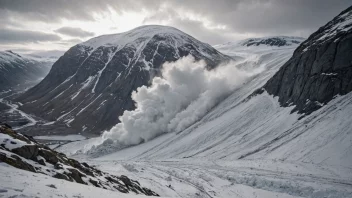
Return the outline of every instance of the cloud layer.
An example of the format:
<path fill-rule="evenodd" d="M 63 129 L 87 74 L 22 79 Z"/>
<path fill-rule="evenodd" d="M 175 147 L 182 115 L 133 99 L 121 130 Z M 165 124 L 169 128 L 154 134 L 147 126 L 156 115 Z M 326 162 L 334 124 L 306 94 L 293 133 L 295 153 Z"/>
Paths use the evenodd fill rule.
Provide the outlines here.
<path fill-rule="evenodd" d="M 281 35 L 306 37 L 335 16 L 344 9 L 351 5 L 350 0 L 233 0 L 220 0 L 215 2 L 211 0 L 195 0 L 191 1 L 181 0 L 151 0 L 147 1 L 141 0 L 128 1 L 122 0 L 111 0 L 97 1 L 93 0 L 77 1 L 57 1 L 35 0 L 28 1 L 20 0 L 1 0 L 0 5 L 0 29 L 15 28 L 27 31 L 32 31 L 34 27 L 39 34 L 44 33 L 48 34 L 47 30 L 51 30 L 53 34 L 82 38 L 89 37 L 95 35 L 116 33 L 128 30 L 121 27 L 127 24 L 129 29 L 145 24 L 156 24 L 173 26 L 189 34 L 202 41 L 212 44 L 217 44 L 250 37 Z M 98 32 L 102 27 L 106 27 L 106 32 Z M 135 17 L 132 13 L 136 13 L 142 16 Z M 98 24 L 103 26 L 91 28 Z M 138 17 L 143 17 L 140 21 Z"/>
<path fill-rule="evenodd" d="M 32 43 L 50 41 L 58 41 L 62 39 L 57 35 L 48 33 L 26 30 L 21 30 L 2 28 L 4 29 L 0 29 L 0 43 L 6 44 L 17 43 Z"/>
<path fill-rule="evenodd" d="M 55 31 L 55 32 L 66 35 L 73 37 L 87 37 L 94 36 L 94 33 L 92 32 L 86 31 L 80 28 L 68 27 L 62 27 L 56 30 Z"/>

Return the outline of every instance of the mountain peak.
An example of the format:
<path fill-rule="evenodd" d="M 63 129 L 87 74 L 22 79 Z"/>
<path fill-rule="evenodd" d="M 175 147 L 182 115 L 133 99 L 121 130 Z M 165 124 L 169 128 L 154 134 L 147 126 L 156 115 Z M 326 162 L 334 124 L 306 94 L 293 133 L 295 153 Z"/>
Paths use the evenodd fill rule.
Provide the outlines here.
<path fill-rule="evenodd" d="M 174 40 L 174 44 L 178 44 L 180 45 L 184 43 L 184 39 L 188 40 L 190 39 L 197 40 L 189 35 L 173 27 L 168 26 L 154 25 L 144 25 L 146 26 L 141 26 L 133 29 L 126 32 L 114 34 L 102 35 L 91 39 L 87 41 L 80 44 L 81 45 L 90 46 L 88 47 L 96 48 L 102 46 L 118 46 L 122 47 L 128 44 L 131 45 L 137 45 L 137 46 L 146 41 L 148 41 L 152 38 L 157 35 L 164 38 L 165 40 L 170 39 Z"/>
<path fill-rule="evenodd" d="M 87 133 L 96 133 L 108 129 L 117 124 L 120 115 L 126 110 L 134 109 L 134 103 L 131 98 L 131 92 L 144 85 L 148 85 L 153 77 L 160 75 L 162 65 L 166 62 L 172 62 L 189 55 L 193 56 L 197 60 L 204 60 L 209 70 L 222 62 L 226 62 L 233 59 L 219 52 L 208 44 L 202 42 L 173 27 L 152 25 L 139 27 L 123 33 L 99 36 L 77 45 L 70 49 L 53 65 L 52 69 L 43 81 L 18 98 L 24 105 L 20 108 L 26 109 L 39 116 L 44 116 L 52 120 L 56 120 L 55 125 L 44 127 L 54 127 L 63 123 L 66 131 L 73 130 Z M 55 109 L 51 111 L 53 105 Z"/>

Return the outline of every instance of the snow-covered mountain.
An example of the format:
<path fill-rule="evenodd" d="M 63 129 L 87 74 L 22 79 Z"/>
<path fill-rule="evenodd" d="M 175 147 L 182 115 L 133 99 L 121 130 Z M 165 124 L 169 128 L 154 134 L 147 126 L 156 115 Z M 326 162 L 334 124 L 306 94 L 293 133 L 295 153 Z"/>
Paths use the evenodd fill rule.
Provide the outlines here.
<path fill-rule="evenodd" d="M 11 51 L 4 51 L 0 53 L 0 92 L 15 89 L 19 90 L 34 82 L 38 82 L 42 78 L 48 73 L 53 62 L 45 60 L 45 61 L 41 60 L 37 60 L 33 58 L 17 54 Z"/>
<path fill-rule="evenodd" d="M 214 45 L 213 47 L 221 51 L 226 53 L 230 53 L 235 51 L 238 52 L 241 48 L 244 50 L 248 50 L 253 48 L 253 50 L 258 50 L 261 48 L 267 49 L 269 47 L 277 48 L 278 47 L 287 47 L 291 48 L 292 47 L 296 47 L 306 39 L 301 37 L 279 36 L 272 36 L 272 37 L 250 38 L 242 40 L 235 42 L 229 42 L 222 44 Z"/>
<path fill-rule="evenodd" d="M 160 66 L 167 61 L 174 61 L 184 56 L 191 55 L 197 60 L 201 59 L 207 62 L 208 68 L 214 68 L 217 64 L 233 59 L 216 50 L 208 44 L 201 42 L 175 28 L 162 26 L 143 26 L 124 33 L 100 36 L 77 45 L 68 50 L 53 66 L 48 75 L 37 85 L 19 97 L 17 101 L 25 104 L 20 108 L 25 112 L 34 114 L 51 122 L 43 126 L 46 133 L 50 128 L 59 133 L 72 132 L 77 133 L 96 134 L 110 128 L 118 122 L 118 118 L 124 111 L 133 109 L 134 105 L 131 96 L 132 91 L 143 85 L 147 85 L 154 76 L 160 75 Z M 69 126 L 67 130 L 57 130 L 59 124 L 64 127 Z M 35 128 L 35 132 L 41 131 Z"/>
<path fill-rule="evenodd" d="M 40 61 L 49 61 L 53 63 L 57 61 L 65 52 L 66 51 L 54 50 L 51 50 L 47 51 L 36 51 L 23 54 L 22 55 L 22 56 L 26 56 L 35 60 Z"/>
<path fill-rule="evenodd" d="M 278 47 L 287 46 L 297 45 L 304 41 L 305 39 L 301 37 L 297 37 L 281 36 L 278 36 L 274 37 L 270 37 L 256 38 L 252 38 L 241 41 L 238 44 L 242 46 L 248 46 L 246 47 L 253 46 L 258 46 L 263 45 L 270 46 L 274 46 Z"/>
<path fill-rule="evenodd" d="M 71 143 L 59 148 L 61 152 L 73 154 L 77 151 L 75 158 L 87 158 L 83 151 L 90 151 L 96 158 L 89 158 L 92 163 L 104 170 L 116 171 L 129 173 L 140 179 L 162 196 L 185 197 L 346 197 L 352 197 L 352 176 L 350 168 L 352 164 L 351 146 L 352 138 L 351 130 L 352 92 L 348 89 L 351 85 L 351 40 L 352 6 L 312 35 L 295 50 L 295 46 L 287 47 L 260 47 L 256 50 L 233 49 L 228 55 L 242 57 L 235 64 L 244 68 L 265 67 L 264 71 L 248 81 L 191 126 L 181 132 L 164 134 L 147 142 L 112 152 L 113 144 L 107 141 L 92 150 L 89 145 L 95 144 L 100 138 Z M 328 95 L 318 109 L 310 109 L 310 113 L 302 117 L 302 111 L 292 111 L 296 108 L 300 110 L 300 105 L 292 93 L 302 92 L 302 100 L 306 97 L 304 89 L 310 90 L 313 102 L 319 103 L 319 97 Z M 332 91 L 325 88 L 325 80 L 337 86 L 330 87 Z M 328 40 L 316 40 L 322 36 Z M 301 75 L 306 78 L 299 81 Z M 301 81 L 305 86 L 298 86 Z M 107 150 L 110 154 L 104 155 Z M 315 86 L 311 86 L 313 81 Z M 309 105 L 309 100 L 305 104 Z"/>

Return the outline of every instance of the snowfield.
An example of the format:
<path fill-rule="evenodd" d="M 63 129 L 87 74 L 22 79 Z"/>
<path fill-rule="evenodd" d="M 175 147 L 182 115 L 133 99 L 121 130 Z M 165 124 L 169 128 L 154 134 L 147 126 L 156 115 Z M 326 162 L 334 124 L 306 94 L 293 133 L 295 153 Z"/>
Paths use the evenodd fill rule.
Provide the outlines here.
<path fill-rule="evenodd" d="M 217 46 L 217 50 L 237 58 L 237 67 L 249 71 L 259 68 L 265 68 L 263 72 L 254 76 L 242 86 L 234 90 L 232 94 L 213 108 L 202 118 L 183 131 L 166 133 L 144 143 L 113 152 L 100 151 L 92 155 L 85 154 L 92 146 L 101 143 L 101 137 L 77 141 L 57 147 L 57 151 L 65 153 L 79 160 L 87 161 L 101 170 L 118 175 L 123 174 L 140 181 L 141 185 L 148 187 L 163 197 L 213 197 L 250 198 L 258 197 L 262 198 L 281 197 L 279 198 L 306 197 L 318 198 L 325 197 L 352 197 L 352 123 L 350 117 L 352 110 L 352 93 L 342 96 L 338 96 L 320 109 L 305 117 L 296 113 L 290 113 L 294 106 L 286 108 L 280 106 L 277 98 L 265 92 L 258 95 L 251 95 L 254 91 L 263 86 L 270 77 L 291 57 L 296 45 L 280 47 L 256 46 L 246 47 L 231 43 Z M 0 175 L 6 185 L 0 187 L 0 194 L 25 196 L 30 197 L 64 196 L 71 197 L 124 196 L 129 197 L 133 196 L 67 182 L 7 167 L 2 164 Z M 52 183 L 56 188 L 48 187 Z"/>
<path fill-rule="evenodd" d="M 99 138 L 70 143 L 59 148 L 60 152 L 71 153 L 76 158 L 88 160 L 102 170 L 112 173 L 123 173 L 141 181 L 145 185 L 165 197 L 321 197 L 352 197 L 352 135 L 351 131 L 352 125 L 349 114 L 352 110 L 352 93 L 344 96 L 339 96 L 317 111 L 308 116 L 302 117 L 296 113 L 290 113 L 294 107 L 283 108 L 278 104 L 278 99 L 266 93 L 254 96 L 248 99 L 249 95 L 262 86 L 291 56 L 295 46 L 281 47 L 268 47 L 264 46 L 250 47 L 231 46 L 218 46 L 219 50 L 232 56 L 240 57 L 241 68 L 250 69 L 265 66 L 265 71 L 255 76 L 209 112 L 200 120 L 185 130 L 178 133 L 168 133 L 142 144 L 111 153 L 95 158 L 82 154 L 97 142 Z"/>

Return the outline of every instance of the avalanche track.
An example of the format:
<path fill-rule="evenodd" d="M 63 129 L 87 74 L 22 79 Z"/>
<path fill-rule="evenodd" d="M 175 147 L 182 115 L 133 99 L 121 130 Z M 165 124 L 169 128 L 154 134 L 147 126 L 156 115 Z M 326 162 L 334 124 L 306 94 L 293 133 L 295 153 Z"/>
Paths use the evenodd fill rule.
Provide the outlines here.
<path fill-rule="evenodd" d="M 219 50 L 231 56 L 242 57 L 237 59 L 241 62 L 241 68 L 248 69 L 259 67 L 264 67 L 265 71 L 254 77 L 213 109 L 199 121 L 187 129 L 177 134 L 171 133 L 164 135 L 145 143 L 93 159 L 88 156 L 75 153 L 85 145 L 94 143 L 94 139 L 79 141 L 62 146 L 57 150 L 70 154 L 82 160 L 88 160 L 103 170 L 112 173 L 126 174 L 139 180 L 146 186 L 154 190 L 162 196 L 169 197 L 352 197 L 352 135 L 350 130 L 352 126 L 349 115 L 352 110 L 352 94 L 337 97 L 317 111 L 301 119 L 299 114 L 290 113 L 293 107 L 284 108 L 279 105 L 277 99 L 266 93 L 249 97 L 253 91 L 263 86 L 268 79 L 290 58 L 295 47 L 252 47 L 235 48 L 218 46 Z"/>

